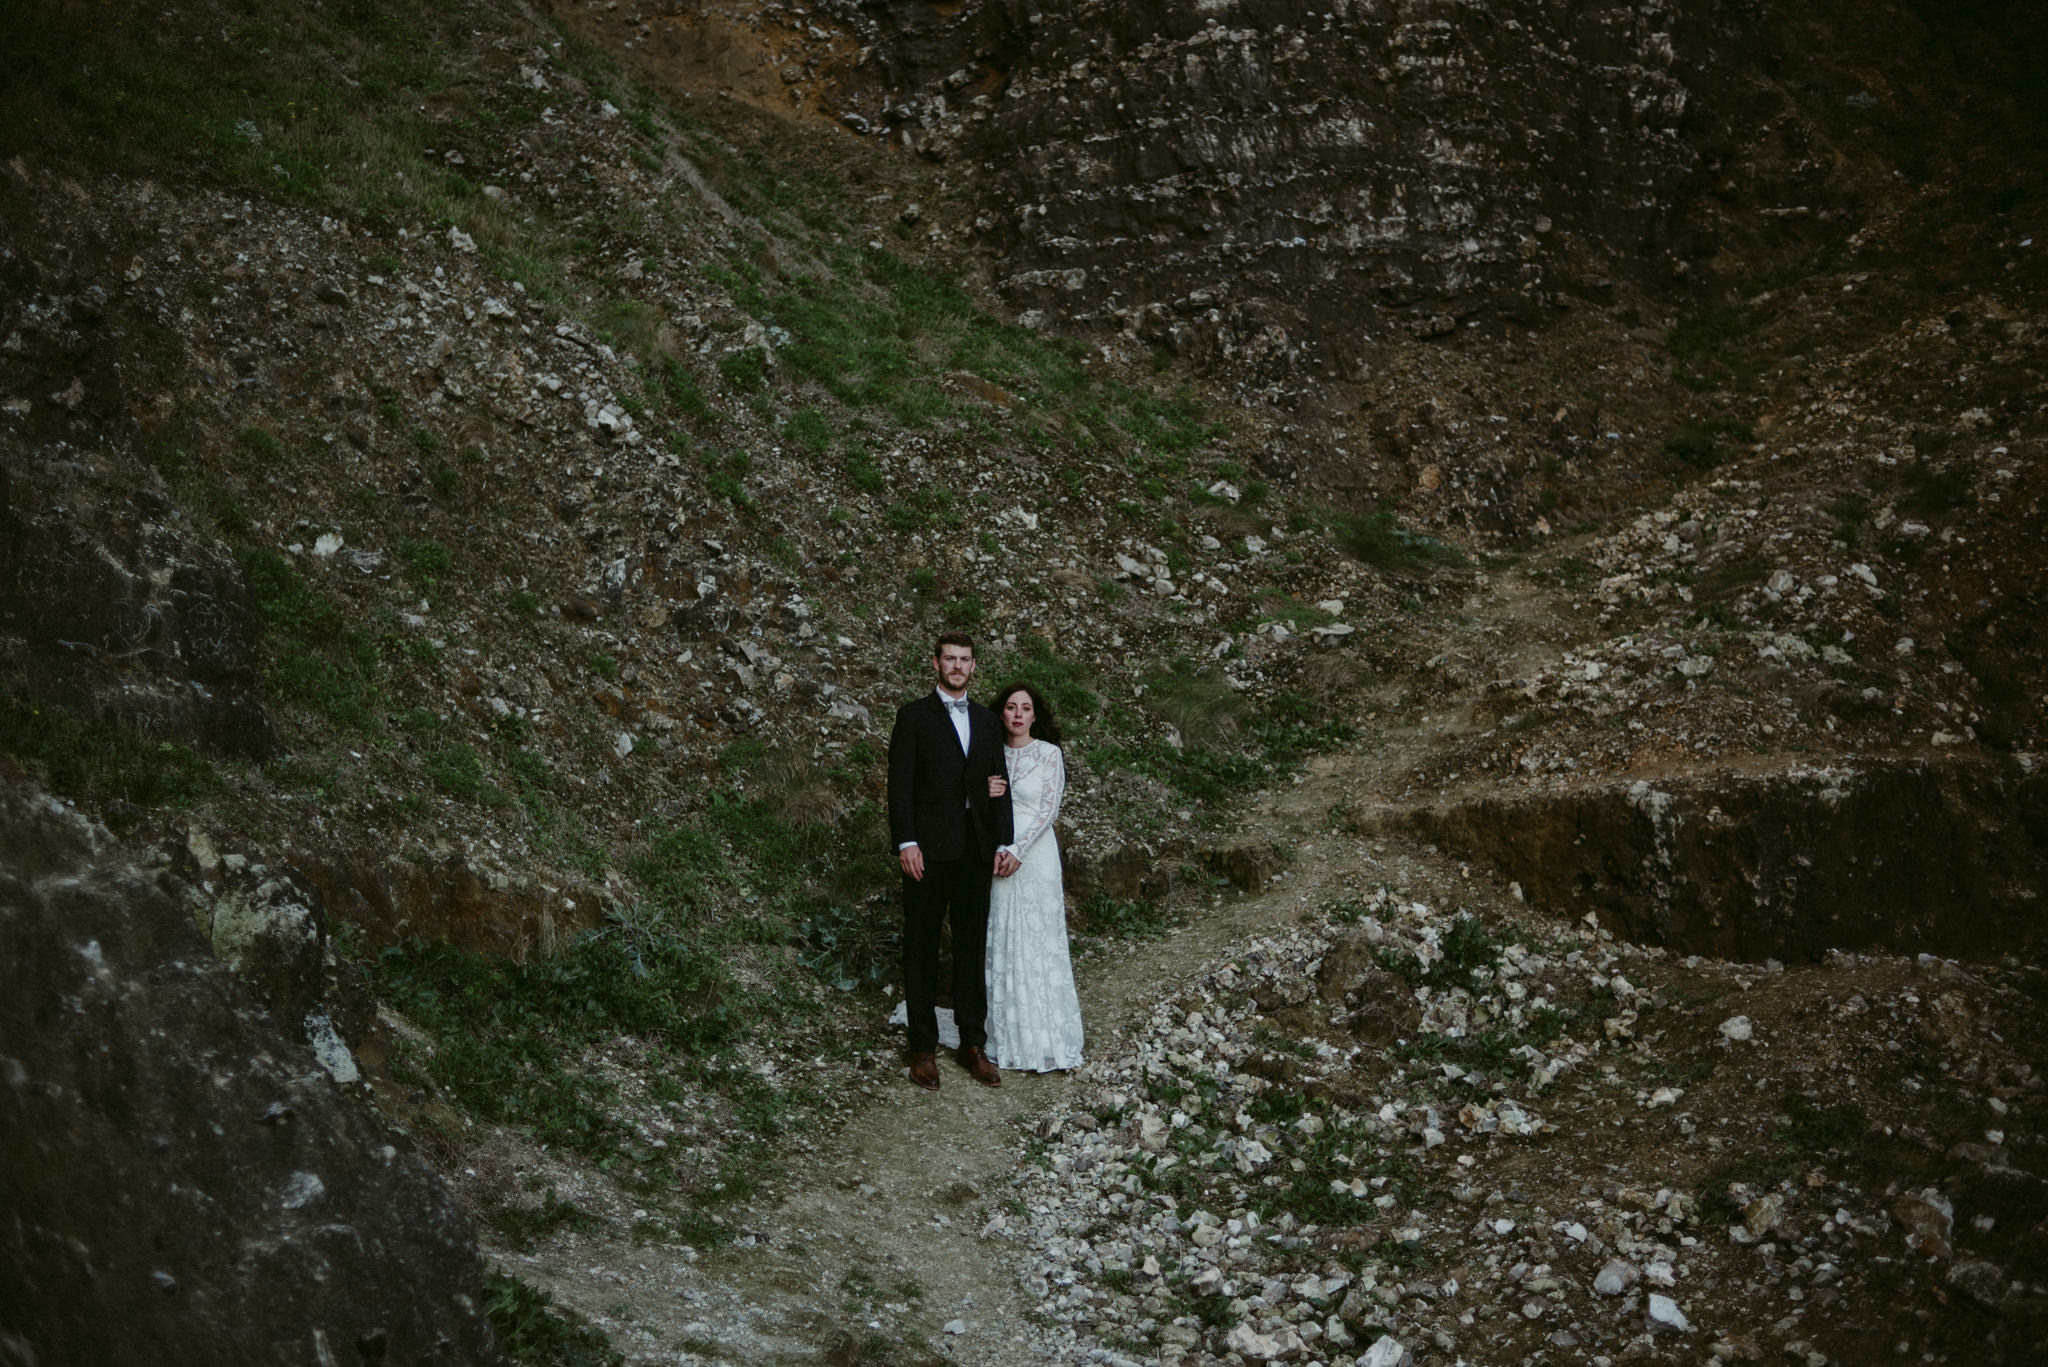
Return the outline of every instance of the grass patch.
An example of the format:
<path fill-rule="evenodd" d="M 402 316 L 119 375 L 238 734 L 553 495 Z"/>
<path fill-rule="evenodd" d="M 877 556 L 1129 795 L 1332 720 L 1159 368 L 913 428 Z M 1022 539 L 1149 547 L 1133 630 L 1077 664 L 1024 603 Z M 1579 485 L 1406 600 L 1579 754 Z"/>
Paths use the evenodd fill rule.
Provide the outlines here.
<path fill-rule="evenodd" d="M 1156 903 L 1145 899 L 1118 900 L 1106 894 L 1097 894 L 1082 905 L 1080 933 L 1105 940 L 1145 940 L 1161 938 L 1172 928 L 1181 923 L 1181 918 L 1169 914 Z"/>
<path fill-rule="evenodd" d="M 1666 437 L 1663 443 L 1664 453 L 1684 465 L 1699 470 L 1713 469 L 1733 456 L 1738 446 L 1746 446 L 1755 440 L 1753 429 L 1745 422 L 1720 419 L 1686 423 Z"/>
<path fill-rule="evenodd" d="M 375 638 L 345 622 L 338 607 L 310 586 L 278 551 L 244 546 L 237 554 L 268 635 L 264 686 L 274 699 L 303 707 L 333 725 L 356 731 L 373 731 L 383 664 Z"/>
<path fill-rule="evenodd" d="M 1399 527 L 1391 510 L 1368 513 L 1338 515 L 1330 524 L 1331 535 L 1338 547 L 1363 562 L 1386 570 L 1412 570 L 1439 563 L 1460 564 L 1464 558 L 1455 548 L 1434 538 Z"/>
<path fill-rule="evenodd" d="M 1264 711 L 1242 721 L 1228 748 L 1187 745 L 1175 748 L 1159 741 L 1108 743 L 1090 748 L 1087 759 L 1100 769 L 1123 768 L 1155 779 L 1189 799 L 1213 807 L 1297 770 L 1308 755 L 1330 750 L 1355 738 L 1357 729 L 1344 721 L 1311 722 L 1315 709 L 1307 700 L 1292 694 L 1279 694 Z"/>
<path fill-rule="evenodd" d="M 552 1295 L 513 1276 L 495 1271 L 486 1273 L 483 1306 L 500 1346 L 519 1367 L 622 1367 L 624 1360 L 602 1333 L 573 1314 L 553 1307 Z"/>
<path fill-rule="evenodd" d="M 494 145 L 521 113 L 538 113 L 538 92 L 506 89 L 484 97 L 458 61 L 474 16 L 368 0 L 311 8 L 281 0 L 238 0 L 179 9 L 133 8 L 90 18 L 49 0 L 27 0 L 10 8 L 0 49 L 0 158 L 21 154 L 79 164 L 95 171 L 180 181 L 192 178 L 227 184 L 254 196 L 389 221 L 403 219 L 463 227 L 490 254 L 532 234 L 507 206 L 488 200 L 463 168 L 426 153 L 457 140 L 470 144 L 475 166 L 504 154 Z M 457 115 L 464 131 L 452 134 L 438 119 Z"/>
<path fill-rule="evenodd" d="M 128 727 L 108 721 L 87 721 L 61 706 L 0 692 L 0 749 L 22 761 L 49 792 L 71 797 L 126 802 L 145 807 L 181 807 L 218 787 L 219 779 L 209 761 L 185 745 L 165 741 L 152 741 Z"/>
<path fill-rule="evenodd" d="M 597 1159 L 637 1147 L 637 1137 L 611 1114 L 611 1087 L 570 1065 L 578 1050 L 623 1034 L 657 1045 L 687 1060 L 703 1061 L 729 1045 L 738 1029 L 737 991 L 718 956 L 673 917 L 621 912 L 599 929 L 581 934 L 558 957 L 519 963 L 423 941 L 385 949 L 370 969 L 374 990 L 428 1033 L 434 1048 L 406 1058 L 404 1069 L 444 1089 L 458 1105 L 479 1119 L 519 1127 L 541 1140 Z"/>

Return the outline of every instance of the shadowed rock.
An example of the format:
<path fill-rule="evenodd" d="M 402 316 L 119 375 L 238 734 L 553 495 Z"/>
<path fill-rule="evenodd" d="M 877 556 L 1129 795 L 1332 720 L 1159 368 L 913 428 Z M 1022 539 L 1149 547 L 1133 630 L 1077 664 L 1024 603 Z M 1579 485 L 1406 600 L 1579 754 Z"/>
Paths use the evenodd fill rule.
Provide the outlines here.
<path fill-rule="evenodd" d="M 449 1192 L 421 1161 L 393 1147 L 308 1050 L 293 1041 L 211 954 L 172 875 L 134 867 L 99 829 L 10 776 L 0 776 L 0 1210 L 0 1357 L 21 1364 L 502 1362 L 481 1308 L 482 1272 L 470 1226 Z"/>

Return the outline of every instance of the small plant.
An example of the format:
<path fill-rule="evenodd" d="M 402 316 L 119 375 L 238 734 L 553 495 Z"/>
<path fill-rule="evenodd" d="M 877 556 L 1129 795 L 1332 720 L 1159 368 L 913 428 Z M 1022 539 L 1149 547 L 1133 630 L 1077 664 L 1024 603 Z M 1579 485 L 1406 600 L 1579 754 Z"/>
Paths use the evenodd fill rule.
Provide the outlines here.
<path fill-rule="evenodd" d="M 743 483 L 743 477 L 751 470 L 751 457 L 743 451 L 732 451 L 721 454 L 707 451 L 702 458 L 707 489 L 722 497 L 738 511 L 750 511 L 753 506 L 753 499 Z"/>
<path fill-rule="evenodd" d="M 1662 445 L 1665 453 L 1683 464 L 1699 470 L 1711 469 L 1725 461 L 1732 453 L 1732 443 L 1746 444 L 1754 440 L 1754 434 L 1748 424 L 1733 420 L 1709 420 L 1685 424 L 1667 437 Z"/>
<path fill-rule="evenodd" d="M 508 600 L 508 607 L 512 612 L 522 615 L 531 615 L 538 612 L 540 605 L 539 597 L 529 590 L 521 589 L 513 593 Z"/>
<path fill-rule="evenodd" d="M 1787 1093 L 1781 1102 L 1792 1123 L 1774 1136 L 1798 1151 L 1809 1152 L 1857 1148 L 1868 1128 L 1868 1117 L 1861 1107 L 1852 1103 L 1823 1107 L 1796 1093 Z"/>
<path fill-rule="evenodd" d="M 831 443 L 832 431 L 830 423 L 815 408 L 803 408 L 789 415 L 782 427 L 783 435 L 798 447 L 815 455 L 822 455 Z"/>
<path fill-rule="evenodd" d="M 492 1271 L 485 1274 L 484 1309 L 501 1347 L 520 1367 L 622 1367 L 623 1358 L 601 1333 L 568 1312 L 555 1310 L 549 1293 L 507 1274 Z"/>
<path fill-rule="evenodd" d="M 745 393 L 755 393 L 764 390 L 767 384 L 767 372 L 765 355 L 758 347 L 728 353 L 718 361 L 718 369 L 728 384 L 735 390 Z"/>
<path fill-rule="evenodd" d="M 432 453 L 440 448 L 441 438 L 432 430 L 423 426 L 416 426 L 411 429 L 408 440 L 413 448 L 422 453 Z"/>
<path fill-rule="evenodd" d="M 444 544 L 432 539 L 405 539 L 395 544 L 394 552 L 412 580 L 423 588 L 430 588 L 437 577 L 448 569 L 452 561 L 451 553 Z"/>
<path fill-rule="evenodd" d="M 915 492 L 906 499 L 891 505 L 885 512 L 884 520 L 891 530 L 906 534 L 927 531 L 941 525 L 958 525 L 962 520 L 960 515 L 952 510 L 953 497 L 949 490 L 936 487 L 926 487 Z"/>
<path fill-rule="evenodd" d="M 586 663 L 593 672 L 608 680 L 614 680 L 619 676 L 620 667 L 616 658 L 608 654 L 600 652 L 591 652 L 586 657 Z"/>
<path fill-rule="evenodd" d="M 1199 668 L 1183 657 L 1147 678 L 1146 683 L 1151 710 L 1175 727 L 1185 746 L 1212 746 L 1229 738 L 1237 730 L 1242 707 L 1236 693 L 1214 668 Z"/>
<path fill-rule="evenodd" d="M 961 629 L 970 629 L 980 626 L 986 612 L 979 595 L 967 595 L 962 597 L 948 600 L 942 607 L 941 616 L 948 626 Z"/>
<path fill-rule="evenodd" d="M 1439 562 L 1457 563 L 1463 559 L 1455 549 L 1443 542 L 1399 527 L 1391 510 L 1371 513 L 1339 515 L 1331 521 L 1331 532 L 1337 545 L 1364 563 L 1391 570 L 1411 569 Z"/>
<path fill-rule="evenodd" d="M 219 782 L 211 763 L 187 747 L 169 742 L 155 742 L 111 721 L 86 721 L 67 708 L 0 692 L 0 750 L 27 762 L 50 790 L 65 795 L 116 800 L 144 807 L 180 807 L 214 789 Z"/>
<path fill-rule="evenodd" d="M 1080 916 L 1085 934 L 1106 939 L 1151 939 L 1163 937 L 1178 921 L 1154 902 L 1141 899 L 1121 900 L 1099 893 L 1081 906 Z"/>
<path fill-rule="evenodd" d="M 460 486 L 460 477 L 456 469 L 444 462 L 435 466 L 428 476 L 429 484 L 437 495 L 445 498 L 453 495 Z"/>
<path fill-rule="evenodd" d="M 678 412 L 690 418 L 702 420 L 714 417 L 714 412 L 704 391 L 694 374 L 672 358 L 664 357 L 659 372 L 659 388 L 662 398 Z"/>
<path fill-rule="evenodd" d="M 510 801 L 504 793 L 490 783 L 481 758 L 471 746 L 458 744 L 430 753 L 422 759 L 421 766 L 424 773 L 446 792 L 453 796 L 494 806 L 504 805 Z"/>
<path fill-rule="evenodd" d="M 252 455 L 273 463 L 284 463 L 286 456 L 284 445 L 275 434 L 262 426 L 244 426 L 237 434 L 237 440 L 241 447 Z"/>
<path fill-rule="evenodd" d="M 278 700 L 302 704 L 332 723 L 366 731 L 374 726 L 373 704 L 383 665 L 374 638 L 346 624 L 337 607 L 307 583 L 280 553 L 262 548 L 244 547 L 237 555 L 268 633 L 265 685 Z"/>
<path fill-rule="evenodd" d="M 847 473 L 857 488 L 868 494 L 879 493 L 886 485 L 886 478 L 875 462 L 873 456 L 862 446 L 852 446 L 847 451 L 845 463 Z"/>

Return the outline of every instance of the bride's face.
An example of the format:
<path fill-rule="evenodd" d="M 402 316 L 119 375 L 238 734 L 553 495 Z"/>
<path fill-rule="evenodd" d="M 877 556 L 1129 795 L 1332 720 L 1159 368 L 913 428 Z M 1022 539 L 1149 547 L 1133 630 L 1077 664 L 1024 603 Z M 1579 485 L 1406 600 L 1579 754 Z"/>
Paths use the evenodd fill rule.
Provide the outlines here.
<path fill-rule="evenodd" d="M 1012 694 L 1003 704 L 1002 716 L 1006 732 L 1012 739 L 1029 738 L 1035 718 L 1035 711 L 1030 694 L 1020 689 Z"/>

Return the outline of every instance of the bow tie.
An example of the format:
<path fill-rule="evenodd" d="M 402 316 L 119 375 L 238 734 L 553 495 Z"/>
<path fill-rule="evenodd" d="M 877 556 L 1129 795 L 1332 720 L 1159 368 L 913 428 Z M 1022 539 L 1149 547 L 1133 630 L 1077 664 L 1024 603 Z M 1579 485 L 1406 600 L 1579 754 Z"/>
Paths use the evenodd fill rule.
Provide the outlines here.
<path fill-rule="evenodd" d="M 943 699 L 945 705 L 949 711 L 957 715 L 964 715 L 967 711 L 969 704 L 968 699 Z"/>

